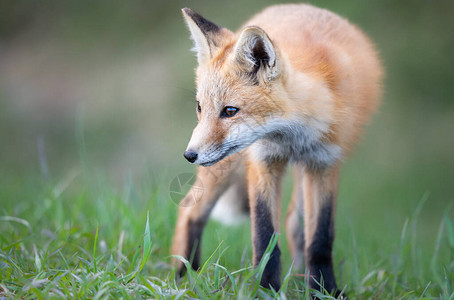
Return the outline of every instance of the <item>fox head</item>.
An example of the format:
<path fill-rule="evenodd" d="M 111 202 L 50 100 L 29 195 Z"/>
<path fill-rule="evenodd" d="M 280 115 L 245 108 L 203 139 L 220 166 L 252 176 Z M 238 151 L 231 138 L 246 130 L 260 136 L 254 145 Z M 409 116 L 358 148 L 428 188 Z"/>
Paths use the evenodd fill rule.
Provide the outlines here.
<path fill-rule="evenodd" d="M 274 124 L 278 124 L 286 109 L 282 100 L 283 86 L 285 79 L 285 69 L 278 50 L 273 44 L 266 33 L 259 27 L 246 27 L 240 33 L 236 34 L 209 21 L 188 8 L 182 10 L 194 43 L 194 50 L 197 54 L 198 66 L 196 70 L 197 99 L 197 108 L 198 124 L 194 130 L 186 151 L 184 155 L 188 161 L 204 166 L 209 166 L 238 151 L 250 145 L 271 132 Z"/>

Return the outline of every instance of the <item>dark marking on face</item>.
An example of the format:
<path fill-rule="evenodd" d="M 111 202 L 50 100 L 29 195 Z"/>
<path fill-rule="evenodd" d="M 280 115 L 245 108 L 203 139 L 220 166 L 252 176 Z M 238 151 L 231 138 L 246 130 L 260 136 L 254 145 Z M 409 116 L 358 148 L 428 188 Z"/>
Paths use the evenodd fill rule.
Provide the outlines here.
<path fill-rule="evenodd" d="M 253 243 L 256 255 L 254 265 L 258 265 L 275 231 L 272 222 L 272 218 L 270 209 L 265 202 L 263 197 L 259 196 L 255 205 L 255 218 L 253 228 L 255 234 Z M 266 266 L 263 273 L 260 284 L 261 285 L 266 288 L 272 287 L 276 290 L 279 290 L 280 286 L 280 278 L 281 270 L 280 255 L 281 253 L 278 245 L 276 245 Z"/>
<path fill-rule="evenodd" d="M 333 200 L 334 200 L 332 194 L 328 200 L 324 202 L 329 204 L 322 208 L 318 217 L 317 225 L 312 242 L 306 251 L 306 256 L 307 268 L 308 268 L 312 279 L 310 281 L 310 287 L 319 290 L 320 286 L 315 281 L 315 280 L 321 283 L 321 279 L 323 276 L 323 285 L 326 290 L 330 292 L 337 290 L 333 269 L 332 250 L 334 238 Z"/>

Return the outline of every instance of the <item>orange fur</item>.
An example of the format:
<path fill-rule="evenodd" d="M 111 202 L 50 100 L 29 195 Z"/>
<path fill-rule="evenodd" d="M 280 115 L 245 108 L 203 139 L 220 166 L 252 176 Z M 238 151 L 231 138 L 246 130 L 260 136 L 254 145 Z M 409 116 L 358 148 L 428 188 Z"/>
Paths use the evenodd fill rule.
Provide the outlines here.
<path fill-rule="evenodd" d="M 229 186 L 247 180 L 254 249 L 254 264 L 258 264 L 271 232 L 280 232 L 281 181 L 287 162 L 295 162 L 295 190 L 286 221 L 291 252 L 294 256 L 304 254 L 308 268 L 316 280 L 309 282 L 312 288 L 322 275 L 328 290 L 336 290 L 332 266 L 331 250 L 334 237 L 334 218 L 341 161 L 347 156 L 360 136 L 362 129 L 378 106 L 381 90 L 382 69 L 375 48 L 367 37 L 356 27 L 334 13 L 305 4 L 288 4 L 269 7 L 253 17 L 236 33 L 220 27 L 188 9 L 182 10 L 195 42 L 199 64 L 196 73 L 197 97 L 202 110 L 198 114 L 199 122 L 194 131 L 188 146 L 188 161 L 209 167 L 210 175 L 200 167 L 198 173 L 199 178 L 211 191 L 193 207 L 181 208 L 173 249 L 174 253 L 189 256 L 191 239 L 201 240 L 201 231 L 191 235 L 191 221 L 204 226 L 211 208 Z M 279 289 L 280 251 L 275 249 L 262 278 L 261 284 Z M 221 172 L 216 166 L 223 166 L 232 161 L 238 162 L 241 168 L 231 168 L 216 180 L 209 177 Z M 227 117 L 222 114 L 227 107 L 236 108 L 235 114 Z M 296 265 L 302 265 L 302 259 L 295 257 Z M 304 218 L 304 236 L 300 223 Z"/>

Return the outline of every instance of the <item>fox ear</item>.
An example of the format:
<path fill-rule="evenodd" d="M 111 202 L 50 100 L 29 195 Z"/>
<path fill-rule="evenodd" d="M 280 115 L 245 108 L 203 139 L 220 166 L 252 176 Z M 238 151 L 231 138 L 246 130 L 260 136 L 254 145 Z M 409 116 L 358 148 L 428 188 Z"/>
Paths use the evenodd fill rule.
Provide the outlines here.
<path fill-rule="evenodd" d="M 183 15 L 191 33 L 191 37 L 194 42 L 194 47 L 192 50 L 197 53 L 198 61 L 199 64 L 212 57 L 212 53 L 215 47 L 218 46 L 217 37 L 220 35 L 222 28 L 212 22 L 207 20 L 197 13 L 188 8 L 182 8 Z"/>
<path fill-rule="evenodd" d="M 253 75 L 258 79 L 262 78 L 267 81 L 270 81 L 276 78 L 280 72 L 278 65 L 278 59 L 276 50 L 266 33 L 260 28 L 252 25 L 251 27 L 247 27 L 242 31 L 234 48 L 234 58 L 244 71 Z"/>

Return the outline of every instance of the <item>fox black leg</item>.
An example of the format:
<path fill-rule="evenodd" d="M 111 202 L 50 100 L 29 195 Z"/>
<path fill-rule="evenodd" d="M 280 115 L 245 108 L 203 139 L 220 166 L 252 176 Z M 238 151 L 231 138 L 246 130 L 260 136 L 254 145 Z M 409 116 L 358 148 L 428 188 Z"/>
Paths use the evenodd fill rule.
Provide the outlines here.
<path fill-rule="evenodd" d="M 198 168 L 197 179 L 193 186 L 180 203 L 178 218 L 173 243 L 172 254 L 182 256 L 191 263 L 191 267 L 196 271 L 199 267 L 201 242 L 203 231 L 212 209 L 221 195 L 227 189 L 232 171 L 226 167 L 225 172 L 221 175 L 219 174 L 215 176 L 215 170 L 213 166 L 206 168 Z M 186 271 L 186 267 L 179 259 L 173 259 L 173 263 L 177 268 L 177 275 L 181 277 Z M 225 159 L 220 165 L 229 163 L 229 159 Z"/>
<path fill-rule="evenodd" d="M 254 162 L 249 164 L 248 169 L 248 185 L 251 214 L 253 252 L 254 256 L 253 260 L 255 267 L 259 264 L 273 236 L 273 234 L 279 232 L 280 212 L 281 178 L 286 165 L 282 162 Z M 272 288 L 275 290 L 280 290 L 280 276 L 281 272 L 280 251 L 278 243 L 271 253 L 270 258 L 265 267 L 260 283 L 265 288 Z"/>
<path fill-rule="evenodd" d="M 315 289 L 322 291 L 324 289 L 330 293 L 338 294 L 333 268 L 333 263 L 332 252 L 335 233 L 334 228 L 334 219 L 336 203 L 336 198 L 338 186 L 338 168 L 333 168 L 325 170 L 313 170 L 306 168 L 303 177 L 305 240 L 305 256 L 306 268 L 310 275 L 309 283 L 309 287 Z"/>
<path fill-rule="evenodd" d="M 306 251 L 306 260 L 307 268 L 311 276 L 310 287 L 313 288 L 320 289 L 320 285 L 329 292 L 336 291 L 337 287 L 335 280 L 333 268 L 332 250 L 333 246 L 334 236 L 333 211 L 332 205 L 328 204 L 322 208 L 319 214 L 313 239 Z"/>
<path fill-rule="evenodd" d="M 271 211 L 264 200 L 259 197 L 257 200 L 253 209 L 254 213 L 253 230 L 254 234 L 253 241 L 253 245 L 255 252 L 254 265 L 257 266 L 265 253 L 274 233 L 276 232 L 273 226 Z M 280 257 L 281 253 L 278 245 L 276 245 L 271 254 L 271 256 L 264 270 L 260 283 L 264 287 L 271 287 L 276 290 L 279 290 L 280 286 L 280 280 L 281 268 Z"/>

